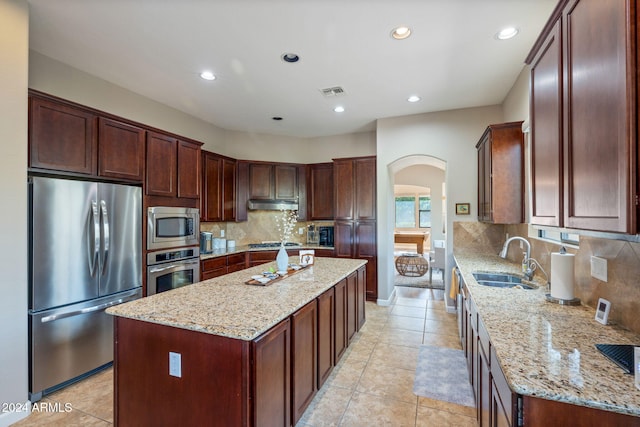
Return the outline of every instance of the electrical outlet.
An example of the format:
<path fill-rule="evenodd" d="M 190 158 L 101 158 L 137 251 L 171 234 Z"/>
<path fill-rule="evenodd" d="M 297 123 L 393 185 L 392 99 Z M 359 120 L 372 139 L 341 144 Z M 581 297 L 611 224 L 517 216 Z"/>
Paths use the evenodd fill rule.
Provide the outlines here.
<path fill-rule="evenodd" d="M 181 353 L 169 352 L 169 374 L 172 376 L 181 378 Z"/>
<path fill-rule="evenodd" d="M 591 276 L 602 281 L 607 282 L 607 261 L 605 258 L 601 258 L 596 256 L 591 256 Z"/>
<path fill-rule="evenodd" d="M 300 227 L 299 230 L 299 235 L 303 235 L 304 233 L 304 227 Z"/>
<path fill-rule="evenodd" d="M 221 230 L 221 237 L 225 237 L 225 230 Z"/>

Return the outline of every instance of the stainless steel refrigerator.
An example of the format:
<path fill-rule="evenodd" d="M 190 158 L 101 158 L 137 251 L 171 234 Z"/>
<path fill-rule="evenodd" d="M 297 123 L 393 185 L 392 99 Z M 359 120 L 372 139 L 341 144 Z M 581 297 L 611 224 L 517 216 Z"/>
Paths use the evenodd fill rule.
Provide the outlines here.
<path fill-rule="evenodd" d="M 30 399 L 35 402 L 42 396 L 105 366 L 113 361 L 113 318 L 104 312 L 107 307 L 141 297 L 142 283 L 141 188 L 133 186 L 34 176 L 29 178 L 30 247 L 29 268 Z"/>

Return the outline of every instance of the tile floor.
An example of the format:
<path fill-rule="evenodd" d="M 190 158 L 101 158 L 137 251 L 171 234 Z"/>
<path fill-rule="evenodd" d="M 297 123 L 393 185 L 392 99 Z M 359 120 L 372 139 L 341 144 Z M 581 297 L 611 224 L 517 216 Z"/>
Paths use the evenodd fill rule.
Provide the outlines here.
<path fill-rule="evenodd" d="M 454 426 L 459 427 L 476 426 L 475 409 L 416 396 L 412 392 L 419 345 L 424 343 L 460 349 L 455 315 L 446 313 L 441 290 L 396 287 L 398 297 L 392 306 L 383 307 L 367 302 L 366 311 L 367 321 L 310 405 L 296 426 Z M 62 407 L 71 403 L 71 412 L 55 412 L 43 411 L 35 413 L 13 426 L 110 426 L 113 422 L 113 395 L 112 372 L 110 368 L 81 382 L 48 396 L 41 401 Z"/>

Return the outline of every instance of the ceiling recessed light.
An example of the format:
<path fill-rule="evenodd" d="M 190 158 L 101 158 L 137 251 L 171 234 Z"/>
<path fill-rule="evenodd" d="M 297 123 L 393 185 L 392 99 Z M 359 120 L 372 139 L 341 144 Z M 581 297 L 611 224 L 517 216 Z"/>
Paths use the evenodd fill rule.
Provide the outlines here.
<path fill-rule="evenodd" d="M 203 71 L 200 75 L 201 78 L 207 80 L 215 80 L 216 77 L 215 76 L 211 71 Z"/>
<path fill-rule="evenodd" d="M 341 113 L 345 111 L 345 108 L 342 106 L 337 106 L 334 108 L 334 112 L 339 113 Z"/>
<path fill-rule="evenodd" d="M 420 97 L 416 95 L 411 95 L 407 100 L 407 101 L 412 103 L 420 101 L 421 99 Z"/>
<path fill-rule="evenodd" d="M 301 59 L 300 58 L 297 54 L 293 53 L 286 53 L 282 55 L 281 58 L 284 62 L 291 63 L 295 63 L 299 61 Z"/>
<path fill-rule="evenodd" d="M 283 118 L 278 116 L 274 116 L 273 118 L 272 116 L 272 120 L 277 121 L 282 121 L 283 119 Z"/>
<path fill-rule="evenodd" d="M 392 30 L 391 34 L 392 38 L 396 39 L 397 40 L 402 40 L 408 38 L 411 34 L 411 30 L 409 27 L 403 26 L 399 26 Z"/>
<path fill-rule="evenodd" d="M 495 37 L 500 40 L 505 40 L 510 39 L 514 37 L 518 34 L 519 30 L 517 28 L 513 27 L 506 27 L 498 32 Z"/>

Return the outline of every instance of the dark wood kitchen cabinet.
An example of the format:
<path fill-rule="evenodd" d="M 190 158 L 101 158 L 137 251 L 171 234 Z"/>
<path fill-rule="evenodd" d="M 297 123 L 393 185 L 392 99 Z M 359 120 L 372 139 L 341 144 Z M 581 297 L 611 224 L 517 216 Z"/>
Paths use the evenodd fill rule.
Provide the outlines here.
<path fill-rule="evenodd" d="M 291 385 L 290 381 L 291 369 L 291 332 L 290 321 L 288 318 L 268 331 L 260 337 L 253 341 L 253 362 L 254 399 L 253 426 L 272 426 L 279 425 L 284 427 L 291 425 Z"/>
<path fill-rule="evenodd" d="M 91 112 L 67 103 L 37 97 L 32 95 L 29 99 L 29 167 L 34 168 L 70 172 L 89 175 L 95 174 L 97 165 L 97 142 L 96 115 Z"/>
<path fill-rule="evenodd" d="M 350 344 L 358 329 L 358 320 L 357 316 L 358 310 L 357 303 L 358 305 L 358 297 L 357 293 L 358 289 L 357 277 L 357 273 L 355 272 L 347 276 L 347 342 Z"/>
<path fill-rule="evenodd" d="M 334 175 L 332 163 L 320 163 L 316 164 L 307 165 L 307 189 L 308 207 L 307 211 L 308 220 L 334 220 L 334 204 L 333 183 Z"/>
<path fill-rule="evenodd" d="M 67 101 L 30 91 L 29 102 L 30 113 L 29 120 L 29 167 L 34 170 L 43 170 L 74 174 L 94 176 L 141 183 L 144 175 L 145 130 L 140 127 L 110 118 L 100 116 L 100 112 Z"/>
<path fill-rule="evenodd" d="M 249 199 L 279 200 L 298 200 L 299 195 L 298 174 L 298 165 L 272 163 L 252 162 L 249 166 Z"/>
<path fill-rule="evenodd" d="M 638 218 L 637 194 L 638 188 L 637 104 L 638 100 L 637 73 L 637 32 L 638 12 L 636 0 L 605 1 L 583 0 L 563 0 L 558 5 L 526 60 L 531 66 L 532 190 L 532 223 L 579 229 L 636 234 Z"/>
<path fill-rule="evenodd" d="M 100 117 L 98 121 L 98 175 L 112 178 L 138 182 L 142 182 L 144 178 L 145 152 L 145 130 L 135 126 L 107 118 Z"/>
<path fill-rule="evenodd" d="M 337 364 L 347 348 L 348 344 L 347 329 L 347 279 L 344 278 L 334 286 L 335 294 L 335 303 L 334 352 L 334 363 Z"/>
<path fill-rule="evenodd" d="M 334 159 L 333 165 L 334 175 L 334 212 L 336 220 L 334 226 L 334 244 L 336 257 L 367 259 L 367 268 L 366 298 L 374 302 L 377 298 L 377 283 L 376 208 L 376 157 L 363 157 L 360 158 Z"/>
<path fill-rule="evenodd" d="M 206 280 L 220 276 L 247 268 L 247 252 L 240 253 L 206 259 L 201 261 L 200 280 Z"/>
<path fill-rule="evenodd" d="M 318 337 L 317 360 L 317 381 L 318 389 L 320 389 L 331 373 L 335 364 L 335 357 L 334 353 L 335 343 L 335 287 L 326 291 L 317 298 L 318 316 Z"/>
<path fill-rule="evenodd" d="M 203 150 L 202 153 L 202 178 L 201 217 L 201 221 L 213 222 L 230 221 L 235 221 L 236 217 L 236 160 Z"/>
<path fill-rule="evenodd" d="M 318 318 L 317 300 L 313 300 L 291 316 L 291 372 L 292 424 L 296 424 L 317 392 L 317 370 Z"/>
<path fill-rule="evenodd" d="M 524 140 L 521 128 L 523 121 L 489 125 L 484 132 L 476 146 L 478 153 L 478 219 L 483 222 L 502 224 L 515 224 L 524 222 Z"/>
<path fill-rule="evenodd" d="M 146 172 L 146 182 L 145 191 L 148 196 L 156 196 L 183 199 L 200 199 L 200 180 L 201 144 L 179 140 L 172 136 L 155 132 L 147 132 L 147 144 L 146 161 L 148 166 Z"/>

